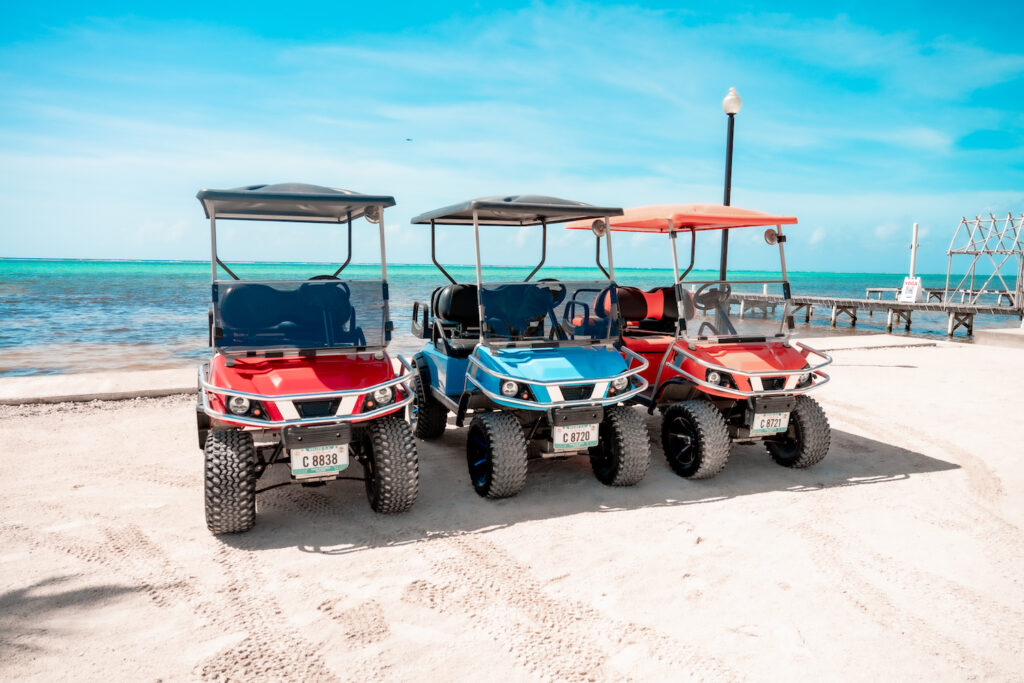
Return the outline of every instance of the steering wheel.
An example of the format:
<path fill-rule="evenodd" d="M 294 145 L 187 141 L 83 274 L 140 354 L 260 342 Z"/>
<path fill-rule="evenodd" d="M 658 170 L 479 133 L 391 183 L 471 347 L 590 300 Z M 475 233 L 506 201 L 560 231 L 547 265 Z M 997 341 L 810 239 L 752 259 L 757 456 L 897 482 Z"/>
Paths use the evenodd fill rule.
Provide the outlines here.
<path fill-rule="evenodd" d="M 331 280 L 337 280 L 341 279 L 333 275 L 328 274 L 326 275 L 318 275 L 308 278 L 308 281 Z"/>
<path fill-rule="evenodd" d="M 567 293 L 567 288 L 565 284 L 554 278 L 543 278 L 537 281 L 539 283 L 551 283 L 544 286 L 550 291 L 552 298 L 552 307 L 556 307 L 562 303 Z M 549 285 L 557 285 L 557 287 L 553 287 Z"/>
<path fill-rule="evenodd" d="M 695 307 L 699 310 L 704 311 L 709 311 L 717 308 L 728 301 L 731 296 L 732 292 L 731 286 L 727 283 L 721 282 L 713 282 L 702 285 L 694 294 L 693 299 Z M 708 288 L 715 285 L 715 289 Z"/>
<path fill-rule="evenodd" d="M 704 321 L 698 330 L 697 335 L 699 339 L 704 334 L 705 328 L 709 331 L 711 335 L 719 336 L 720 332 L 715 325 L 708 321 Z"/>

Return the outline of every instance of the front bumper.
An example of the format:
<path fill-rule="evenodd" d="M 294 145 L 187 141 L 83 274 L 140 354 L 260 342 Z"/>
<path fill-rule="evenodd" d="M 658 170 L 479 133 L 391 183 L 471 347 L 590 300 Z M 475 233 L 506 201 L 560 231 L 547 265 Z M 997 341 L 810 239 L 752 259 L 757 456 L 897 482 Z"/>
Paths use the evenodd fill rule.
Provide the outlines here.
<path fill-rule="evenodd" d="M 295 425 L 305 425 L 347 422 L 361 422 L 392 413 L 412 402 L 413 394 L 410 384 L 413 380 L 412 366 L 399 354 L 396 358 L 404 368 L 401 375 L 373 386 L 347 390 L 300 394 L 268 395 L 239 391 L 214 385 L 208 381 L 209 365 L 204 363 L 199 369 L 198 380 L 201 411 L 212 418 L 237 425 L 260 428 L 279 428 Z M 297 413 L 293 402 L 300 401 L 342 399 L 339 409 L 339 414 L 304 418 L 300 417 L 275 420 L 264 420 L 218 411 L 211 406 L 209 399 L 210 394 L 221 396 L 226 405 L 226 397 L 237 396 L 266 404 L 275 404 L 280 414 Z M 402 385 L 405 390 L 405 398 L 366 412 L 346 412 L 347 404 L 346 399 L 350 399 L 352 408 L 359 396 L 370 394 L 375 390 Z"/>
<path fill-rule="evenodd" d="M 816 365 L 792 371 L 776 370 L 749 372 L 716 364 L 703 359 L 692 353 L 683 346 L 683 342 L 677 340 L 667 351 L 663 365 L 677 373 L 695 385 L 721 395 L 741 399 L 803 393 L 827 383 L 831 377 L 820 370 L 832 362 L 832 358 L 826 354 L 798 341 L 789 342 L 792 346 L 804 352 L 805 358 L 814 355 L 825 360 Z M 685 360 L 693 361 L 707 370 L 746 378 L 752 390 L 745 390 L 707 382 L 703 377 L 698 377 L 684 369 L 683 365 Z M 764 389 L 762 382 L 763 377 L 785 378 L 784 387 L 775 389 Z M 810 375 L 810 383 L 799 387 L 799 377 L 804 374 Z"/>
<path fill-rule="evenodd" d="M 560 408 L 614 405 L 632 398 L 648 388 L 648 382 L 639 374 L 649 366 L 648 361 L 641 356 L 623 347 L 622 351 L 632 359 L 639 361 L 640 365 L 627 369 L 616 375 L 609 377 L 572 380 L 532 380 L 500 373 L 481 364 L 475 355 L 469 357 L 469 366 L 466 376 L 467 389 L 470 385 L 499 405 L 532 410 L 545 410 Z M 499 386 L 502 381 L 511 381 L 531 387 L 545 387 L 549 396 L 553 395 L 560 397 L 549 400 L 528 400 L 506 396 L 488 389 L 481 380 L 481 374 L 496 380 Z M 591 397 L 567 401 L 561 394 L 561 387 L 593 385 Z M 623 377 L 630 378 L 630 385 L 624 391 L 608 394 L 612 381 Z"/>

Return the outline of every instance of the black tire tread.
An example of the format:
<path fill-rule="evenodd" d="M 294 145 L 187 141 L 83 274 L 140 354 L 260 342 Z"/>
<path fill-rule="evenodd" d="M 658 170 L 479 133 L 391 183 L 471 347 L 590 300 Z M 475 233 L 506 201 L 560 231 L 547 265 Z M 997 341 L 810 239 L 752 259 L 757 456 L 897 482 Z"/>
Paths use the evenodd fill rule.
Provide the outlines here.
<path fill-rule="evenodd" d="M 633 486 L 637 484 L 645 477 L 650 465 L 650 440 L 645 423 L 634 409 L 624 406 L 613 406 L 606 409 L 604 418 L 609 428 L 608 437 L 614 441 L 611 445 L 617 455 L 618 465 L 613 477 L 605 479 L 594 469 L 595 474 L 601 482 L 609 486 L 620 487 Z"/>
<path fill-rule="evenodd" d="M 727 463 L 731 452 L 731 443 L 724 417 L 719 409 L 707 400 L 688 400 L 679 402 L 669 407 L 665 412 L 662 423 L 662 445 L 669 465 L 677 475 L 690 479 L 709 479 L 723 470 Z M 694 422 L 697 432 L 696 438 L 699 451 L 700 463 L 696 471 L 687 475 L 677 462 L 669 457 L 668 425 L 681 411 L 686 411 Z"/>
<path fill-rule="evenodd" d="M 408 423 L 393 414 L 370 422 L 366 427 L 366 438 L 372 451 L 365 454 L 367 458 L 373 458 L 372 468 L 367 473 L 367 496 L 371 507 L 376 513 L 389 514 L 401 513 L 410 509 L 418 498 L 419 482 L 418 455 L 415 442 Z M 369 480 L 371 470 L 373 482 Z"/>
<path fill-rule="evenodd" d="M 801 436 L 795 458 L 782 452 L 778 444 L 770 440 L 765 441 L 766 448 L 774 461 L 781 466 L 797 469 L 808 468 L 818 463 L 826 457 L 831 444 L 831 430 L 827 416 L 816 400 L 806 395 L 798 395 L 796 406 L 789 419 L 796 421 Z"/>
<path fill-rule="evenodd" d="M 252 435 L 248 432 L 232 430 L 215 430 L 209 432 L 204 448 L 205 461 L 204 476 L 204 488 L 206 523 L 209 530 L 215 534 L 241 533 L 249 530 L 255 525 L 257 465 L 256 456 Z"/>
<path fill-rule="evenodd" d="M 415 377 L 412 383 L 413 389 L 416 393 L 416 398 L 418 410 L 413 433 L 416 438 L 427 440 L 439 438 L 445 431 L 447 424 L 448 409 L 431 394 L 429 385 L 424 385 L 420 368 L 414 365 Z"/>
<path fill-rule="evenodd" d="M 475 427 L 483 431 L 486 443 L 489 445 L 492 464 L 491 480 L 485 497 L 493 499 L 512 497 L 520 493 L 525 486 L 528 466 L 528 454 L 527 445 L 521 425 L 513 415 L 501 412 L 491 412 L 475 415 L 470 426 L 471 432 Z"/>

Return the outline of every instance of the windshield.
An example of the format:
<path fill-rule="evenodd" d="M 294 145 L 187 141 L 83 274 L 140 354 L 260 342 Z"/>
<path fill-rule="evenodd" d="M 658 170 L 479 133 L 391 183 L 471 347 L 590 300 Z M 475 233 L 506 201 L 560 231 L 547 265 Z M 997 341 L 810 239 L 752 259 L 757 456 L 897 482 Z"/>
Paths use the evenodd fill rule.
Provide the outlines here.
<path fill-rule="evenodd" d="M 316 349 L 383 346 L 386 311 L 383 280 L 340 280 L 325 279 L 309 281 L 218 281 L 212 284 L 216 323 L 214 346 L 222 348 L 249 349 Z"/>
<path fill-rule="evenodd" d="M 547 279 L 534 282 L 525 282 L 485 284 L 479 293 L 484 315 L 484 337 L 490 341 L 543 341 L 588 343 L 608 339 L 618 334 L 615 311 L 618 305 L 615 291 L 608 281 L 574 281 L 568 282 Z"/>
<path fill-rule="evenodd" d="M 661 335 L 674 333 L 681 308 L 681 335 L 692 340 L 766 339 L 787 334 L 789 329 L 785 322 L 790 307 L 784 300 L 782 283 L 778 280 L 706 281 L 683 281 L 682 286 L 682 307 L 677 306 L 675 293 L 671 285 L 644 290 L 623 286 L 619 290 L 619 307 L 630 335 Z"/>

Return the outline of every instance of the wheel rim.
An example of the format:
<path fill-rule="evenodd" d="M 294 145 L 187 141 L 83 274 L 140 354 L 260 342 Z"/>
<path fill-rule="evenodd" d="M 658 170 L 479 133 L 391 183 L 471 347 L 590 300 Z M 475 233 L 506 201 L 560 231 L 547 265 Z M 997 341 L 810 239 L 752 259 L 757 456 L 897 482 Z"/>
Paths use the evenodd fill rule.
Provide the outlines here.
<path fill-rule="evenodd" d="M 413 399 L 410 404 L 409 419 L 410 427 L 415 430 L 421 403 L 422 382 L 418 375 L 417 375 L 413 383 Z M 414 372 L 416 372 L 416 366 L 413 365 Z"/>
<path fill-rule="evenodd" d="M 477 491 L 485 491 L 489 483 L 492 470 L 492 461 L 489 447 L 483 434 L 478 430 L 471 430 L 467 443 L 467 463 L 472 484 Z"/>
<path fill-rule="evenodd" d="M 698 456 L 696 444 L 697 438 L 693 423 L 684 416 L 680 415 L 673 418 L 668 425 L 668 442 L 666 455 L 682 467 L 688 467 L 694 464 Z"/>

